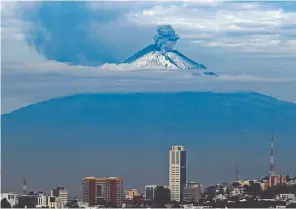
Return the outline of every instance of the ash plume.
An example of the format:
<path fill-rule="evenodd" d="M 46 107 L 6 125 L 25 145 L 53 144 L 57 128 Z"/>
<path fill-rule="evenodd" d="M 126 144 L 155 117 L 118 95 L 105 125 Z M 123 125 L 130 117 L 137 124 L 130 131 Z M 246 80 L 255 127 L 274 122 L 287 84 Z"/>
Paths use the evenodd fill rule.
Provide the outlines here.
<path fill-rule="evenodd" d="M 172 51 L 173 49 L 173 47 L 177 42 L 180 37 L 175 31 L 172 27 L 171 25 L 161 25 L 163 26 L 158 26 L 157 30 L 157 34 L 154 37 L 155 45 L 156 45 L 158 50 L 163 51 Z"/>

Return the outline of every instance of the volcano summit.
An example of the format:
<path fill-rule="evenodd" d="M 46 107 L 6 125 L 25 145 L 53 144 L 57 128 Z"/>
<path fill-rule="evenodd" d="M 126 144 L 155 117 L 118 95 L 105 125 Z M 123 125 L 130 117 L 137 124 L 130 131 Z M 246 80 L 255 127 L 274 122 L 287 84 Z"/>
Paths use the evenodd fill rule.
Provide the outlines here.
<path fill-rule="evenodd" d="M 139 51 L 125 61 L 123 62 L 126 63 L 131 64 L 137 67 L 144 68 L 172 69 L 179 69 L 190 70 L 195 73 L 199 73 L 202 75 L 217 75 L 213 73 L 206 70 L 207 68 L 202 64 L 200 64 L 188 58 L 177 50 L 174 50 L 173 48 L 179 39 L 180 37 L 174 30 L 171 25 L 158 26 L 156 35 L 154 37 L 154 44 L 152 44 Z"/>

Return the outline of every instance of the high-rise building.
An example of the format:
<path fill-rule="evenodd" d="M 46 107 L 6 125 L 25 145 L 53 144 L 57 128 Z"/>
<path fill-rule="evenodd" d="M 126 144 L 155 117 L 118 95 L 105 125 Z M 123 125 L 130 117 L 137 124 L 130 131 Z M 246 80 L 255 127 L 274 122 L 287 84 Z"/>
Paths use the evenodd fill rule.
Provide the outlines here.
<path fill-rule="evenodd" d="M 99 204 L 107 203 L 115 206 L 121 206 L 122 204 L 124 194 L 123 191 L 123 180 L 120 178 L 115 177 L 105 178 L 87 177 L 82 180 L 82 198 L 83 202 L 87 202 L 89 206 L 101 205 Z"/>
<path fill-rule="evenodd" d="M 93 206 L 99 204 L 101 203 L 99 202 L 105 201 L 105 196 L 106 178 L 87 177 L 82 180 L 82 201 L 89 204 L 89 206 Z"/>
<path fill-rule="evenodd" d="M 123 180 L 119 178 L 115 177 L 111 177 L 106 179 L 106 190 L 105 194 L 106 198 L 106 201 L 112 205 L 117 206 L 121 206 L 123 201 L 124 192 L 123 191 Z"/>
<path fill-rule="evenodd" d="M 186 152 L 184 148 L 184 146 L 172 146 L 172 150 L 169 151 L 169 187 L 170 191 L 171 199 L 172 200 L 179 202 L 183 201 L 183 195 L 184 187 L 186 183 Z"/>

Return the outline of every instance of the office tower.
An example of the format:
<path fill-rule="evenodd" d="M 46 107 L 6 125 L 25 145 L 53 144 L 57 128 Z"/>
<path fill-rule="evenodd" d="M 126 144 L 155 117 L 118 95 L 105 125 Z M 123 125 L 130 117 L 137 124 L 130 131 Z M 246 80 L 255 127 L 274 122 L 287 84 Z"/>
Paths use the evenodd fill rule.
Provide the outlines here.
<path fill-rule="evenodd" d="M 197 202 L 201 199 L 202 191 L 202 185 L 198 183 L 192 182 L 189 183 L 188 182 L 184 188 L 184 201 L 188 202 L 195 201 L 193 202 Z"/>
<path fill-rule="evenodd" d="M 87 177 L 82 180 L 82 198 L 83 202 L 88 203 L 89 206 L 101 205 L 107 203 L 116 206 L 121 206 L 123 199 L 124 194 L 123 191 L 123 180 L 120 178 L 115 177 L 105 178 Z"/>
<path fill-rule="evenodd" d="M 106 201 L 110 203 L 115 206 L 121 206 L 123 202 L 123 198 L 124 194 L 123 189 L 123 180 L 119 178 L 115 177 L 111 177 L 106 179 L 106 194 L 105 192 L 106 197 Z"/>
<path fill-rule="evenodd" d="M 105 201 L 105 187 L 106 181 L 105 183 L 105 178 L 87 177 L 82 180 L 82 201 L 86 203 L 88 203 L 89 206 L 93 206 Z"/>
<path fill-rule="evenodd" d="M 184 148 L 184 146 L 172 146 L 172 150 L 169 151 L 170 156 L 169 157 L 169 186 L 171 197 L 172 202 L 173 200 L 179 202 L 183 201 L 183 193 L 184 187 L 186 183 L 186 152 Z"/>

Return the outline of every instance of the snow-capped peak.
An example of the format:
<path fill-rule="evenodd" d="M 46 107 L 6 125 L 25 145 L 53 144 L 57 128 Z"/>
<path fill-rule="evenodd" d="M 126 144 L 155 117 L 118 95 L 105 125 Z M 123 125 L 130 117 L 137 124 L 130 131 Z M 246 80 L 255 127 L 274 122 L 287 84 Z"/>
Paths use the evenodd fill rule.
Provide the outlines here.
<path fill-rule="evenodd" d="M 177 41 L 180 37 L 178 36 L 170 25 L 166 25 L 164 26 L 159 26 L 157 29 L 157 33 L 154 38 L 155 43 L 139 51 L 125 61 L 124 63 L 132 64 L 136 67 L 143 68 L 149 68 L 153 69 L 157 68 L 162 69 L 173 69 L 194 70 L 201 70 L 206 75 L 214 75 L 216 74 L 206 71 L 207 68 L 203 65 L 196 62 L 190 59 L 178 51 L 173 49 L 173 47 Z"/>

